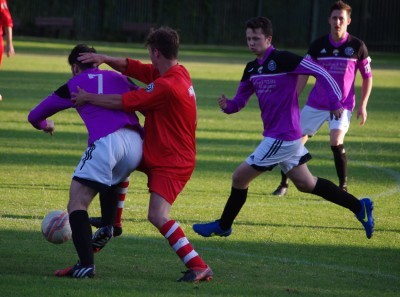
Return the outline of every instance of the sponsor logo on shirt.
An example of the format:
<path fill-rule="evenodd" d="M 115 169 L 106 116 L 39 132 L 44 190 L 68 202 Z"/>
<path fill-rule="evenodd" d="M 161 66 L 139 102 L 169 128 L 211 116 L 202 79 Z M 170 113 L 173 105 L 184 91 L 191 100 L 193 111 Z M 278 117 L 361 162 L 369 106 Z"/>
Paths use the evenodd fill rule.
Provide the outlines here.
<path fill-rule="evenodd" d="M 355 50 L 351 47 L 346 47 L 345 50 L 345 54 L 348 56 L 352 56 L 354 54 Z"/>
<path fill-rule="evenodd" d="M 327 52 L 325 48 L 324 48 L 319 52 L 322 54 L 328 53 Z"/>
<path fill-rule="evenodd" d="M 254 67 L 253 67 L 249 70 L 248 71 L 250 74 L 254 69 Z"/>
<path fill-rule="evenodd" d="M 339 50 L 338 49 L 334 49 L 333 51 L 333 55 L 336 56 L 338 56 L 339 52 Z"/>
<path fill-rule="evenodd" d="M 268 64 L 268 70 L 273 71 L 275 71 L 277 67 L 277 65 L 275 61 L 273 60 L 271 60 Z"/>
<path fill-rule="evenodd" d="M 263 66 L 260 66 L 257 70 L 258 73 L 261 74 L 263 70 Z"/>
<path fill-rule="evenodd" d="M 196 97 L 195 92 L 193 86 L 190 86 L 188 89 L 189 95 L 190 97 L 194 97 L 195 101 L 196 99 Z"/>
<path fill-rule="evenodd" d="M 145 91 L 148 92 L 152 92 L 154 89 L 154 83 L 150 83 L 146 88 Z"/>

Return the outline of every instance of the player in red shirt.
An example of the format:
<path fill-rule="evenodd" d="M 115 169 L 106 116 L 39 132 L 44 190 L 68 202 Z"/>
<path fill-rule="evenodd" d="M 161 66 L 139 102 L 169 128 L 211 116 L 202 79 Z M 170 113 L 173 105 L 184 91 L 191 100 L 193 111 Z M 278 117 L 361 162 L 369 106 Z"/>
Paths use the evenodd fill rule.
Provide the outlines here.
<path fill-rule="evenodd" d="M 80 89 L 73 99 L 77 105 L 88 103 L 113 109 L 123 109 L 127 111 L 135 111 L 139 110 L 145 114 L 144 128 L 145 132 L 142 167 L 148 177 L 148 184 L 150 195 L 148 219 L 160 232 L 164 236 L 188 269 L 178 281 L 184 281 L 188 282 L 212 279 L 213 272 L 192 247 L 179 224 L 169 217 L 171 206 L 190 178 L 195 166 L 195 155 L 196 151 L 195 134 L 197 118 L 196 98 L 189 73 L 177 60 L 179 45 L 179 37 L 177 32 L 168 27 L 164 27 L 149 33 L 146 44 L 152 64 L 144 64 L 137 60 L 118 58 L 96 54 L 85 54 L 81 56 L 81 62 L 98 64 L 105 63 L 113 68 L 146 84 L 148 88 L 119 95 L 105 95 L 91 94 Z"/>
<path fill-rule="evenodd" d="M 0 67 L 2 62 L 3 51 L 5 50 L 6 53 L 9 58 L 15 54 L 13 44 L 12 32 L 13 24 L 12 18 L 10 12 L 8 8 L 7 1 L 5 0 L 0 0 Z M 3 33 L 5 35 L 6 43 L 4 48 L 3 41 Z M 2 100 L 2 96 L 0 94 L 0 101 Z"/>

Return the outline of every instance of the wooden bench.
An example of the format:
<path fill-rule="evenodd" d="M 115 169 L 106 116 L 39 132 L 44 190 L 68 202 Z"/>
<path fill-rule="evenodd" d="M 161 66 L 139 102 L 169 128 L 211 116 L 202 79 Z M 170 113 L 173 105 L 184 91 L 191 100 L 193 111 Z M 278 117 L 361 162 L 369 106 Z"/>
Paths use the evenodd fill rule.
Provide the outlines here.
<path fill-rule="evenodd" d="M 47 32 L 48 32 L 54 37 L 60 37 L 61 34 L 64 33 L 65 37 L 71 37 L 73 32 L 74 22 L 72 18 L 66 17 L 36 17 L 35 20 L 35 25 L 40 29 L 40 33 Z"/>
<path fill-rule="evenodd" d="M 127 39 L 129 42 L 134 41 L 144 41 L 141 39 L 144 39 L 152 29 L 156 28 L 157 25 L 153 23 L 149 23 L 129 22 L 124 22 L 122 25 L 122 31 L 127 34 Z"/>

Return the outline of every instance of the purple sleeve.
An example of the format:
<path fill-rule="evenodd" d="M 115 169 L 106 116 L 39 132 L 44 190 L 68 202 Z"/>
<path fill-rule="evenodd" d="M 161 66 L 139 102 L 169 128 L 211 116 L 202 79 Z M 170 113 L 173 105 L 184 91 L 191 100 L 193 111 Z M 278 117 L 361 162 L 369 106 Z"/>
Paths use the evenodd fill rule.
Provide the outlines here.
<path fill-rule="evenodd" d="M 291 73 L 295 73 L 305 75 L 311 75 L 315 77 L 321 84 L 324 88 L 328 94 L 330 110 L 336 110 L 342 107 L 340 101 L 342 98 L 342 92 L 336 82 L 330 74 L 321 66 L 309 58 L 304 58 L 294 71 Z"/>
<path fill-rule="evenodd" d="M 227 108 L 222 111 L 225 113 L 230 114 L 235 113 L 241 110 L 247 103 L 251 96 L 254 92 L 253 84 L 249 81 L 241 81 L 239 85 L 237 92 L 233 99 L 227 101 Z"/>
<path fill-rule="evenodd" d="M 47 125 L 46 119 L 51 116 L 58 112 L 75 106 L 73 104 L 69 99 L 59 97 L 59 96 L 54 93 L 49 96 L 31 110 L 28 116 L 28 120 L 36 129 L 40 130 L 44 129 Z"/>
<path fill-rule="evenodd" d="M 367 58 L 357 62 L 357 66 L 360 71 L 360 73 L 363 79 L 366 79 L 372 77 L 372 73 L 370 64 L 371 60 L 370 57 L 367 57 Z"/>

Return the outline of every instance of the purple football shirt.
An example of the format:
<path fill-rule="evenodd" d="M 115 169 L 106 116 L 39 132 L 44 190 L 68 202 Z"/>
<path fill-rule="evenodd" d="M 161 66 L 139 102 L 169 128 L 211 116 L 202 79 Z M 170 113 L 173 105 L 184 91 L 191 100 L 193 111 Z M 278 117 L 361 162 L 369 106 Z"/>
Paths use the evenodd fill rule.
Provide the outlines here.
<path fill-rule="evenodd" d="M 86 125 L 88 133 L 88 146 L 90 146 L 93 142 L 114 132 L 123 127 L 129 127 L 136 130 L 143 135 L 142 129 L 139 123 L 139 120 L 135 113 L 128 113 L 121 110 L 113 110 L 89 104 L 84 105 L 76 108 L 71 100 L 71 93 L 76 92 L 78 86 L 87 92 L 99 94 L 120 94 L 140 88 L 124 76 L 114 71 L 105 70 L 101 70 L 97 68 L 91 68 L 73 77 L 65 84 L 51 94 L 35 107 L 31 111 L 28 116 L 28 120 L 35 128 L 40 129 L 45 128 L 47 124 L 46 119 L 58 112 L 70 108 L 75 108 Z"/>
<path fill-rule="evenodd" d="M 342 107 L 340 101 L 342 94 L 338 86 L 334 80 L 325 69 L 310 59 L 306 59 L 290 52 L 277 50 L 271 46 L 266 52 L 262 60 L 256 59 L 248 63 L 245 70 L 237 92 L 233 99 L 227 101 L 227 108 L 223 111 L 228 114 L 237 112 L 245 106 L 253 93 L 256 94 L 261 112 L 261 117 L 264 125 L 263 136 L 286 141 L 290 141 L 298 139 L 302 137 L 302 132 L 300 126 L 300 114 L 298 98 L 296 90 L 298 75 L 313 75 L 323 85 L 329 95 L 329 105 L 331 110 L 336 110 Z"/>
<path fill-rule="evenodd" d="M 315 40 L 311 45 L 308 52 L 308 56 L 326 69 L 336 81 L 343 94 L 341 101 L 344 108 L 353 111 L 355 104 L 355 95 L 354 84 L 358 69 L 363 79 L 372 77 L 370 62 L 371 60 L 368 54 L 367 48 L 363 42 L 357 38 L 347 33 L 341 42 L 337 43 L 331 38 L 331 35 L 326 35 Z M 329 94 L 321 83 L 317 81 L 310 93 L 306 104 L 314 108 L 321 110 L 329 110 L 328 99 Z"/>

